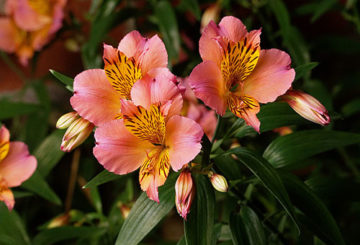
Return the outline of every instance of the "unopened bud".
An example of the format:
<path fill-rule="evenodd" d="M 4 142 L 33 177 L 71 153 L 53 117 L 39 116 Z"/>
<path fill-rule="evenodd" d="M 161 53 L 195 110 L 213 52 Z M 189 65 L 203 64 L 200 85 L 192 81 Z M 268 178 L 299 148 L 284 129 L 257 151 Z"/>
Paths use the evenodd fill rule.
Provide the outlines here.
<path fill-rule="evenodd" d="M 300 115 L 306 119 L 324 126 L 330 124 L 330 118 L 326 109 L 319 101 L 312 96 L 303 92 L 294 90 L 289 90 L 286 94 L 282 96 L 282 99 L 288 103 L 292 108 L 294 110 Z"/>
<path fill-rule="evenodd" d="M 175 190 L 176 194 L 175 199 L 176 207 L 179 214 L 182 218 L 183 217 L 186 221 L 187 215 L 190 211 L 190 208 L 195 194 L 195 190 L 190 170 L 188 168 L 184 168 L 180 174 L 176 182 L 175 186 Z"/>
<path fill-rule="evenodd" d="M 228 184 L 224 176 L 214 173 L 211 170 L 208 174 L 208 176 L 210 179 L 211 183 L 214 188 L 215 189 L 220 192 L 227 192 L 228 190 Z"/>
<path fill-rule="evenodd" d="M 281 127 L 273 129 L 273 131 L 279 133 L 280 137 L 281 136 L 287 135 L 293 133 L 293 131 L 290 127 L 286 126 L 282 127 Z"/>
<path fill-rule="evenodd" d="M 56 124 L 56 128 L 61 129 L 65 129 L 69 127 L 79 116 L 76 112 L 71 112 L 63 115 L 59 118 Z"/>
<path fill-rule="evenodd" d="M 120 210 L 121 213 L 125 220 L 127 218 L 131 210 L 131 209 L 128 205 L 124 204 L 120 204 L 119 206 Z"/>
<path fill-rule="evenodd" d="M 220 11 L 219 4 L 215 3 L 216 4 L 213 4 L 205 10 L 202 16 L 201 21 L 201 32 L 202 32 L 204 28 L 208 25 L 210 21 L 213 21 L 217 23 L 219 17 Z"/>
<path fill-rule="evenodd" d="M 87 120 L 80 117 L 71 123 L 64 135 L 62 142 L 61 147 L 60 147 L 62 151 L 69 152 L 84 142 L 88 137 L 92 131 L 94 127 L 94 125 Z"/>
<path fill-rule="evenodd" d="M 47 226 L 47 228 L 54 228 L 64 226 L 68 224 L 70 219 L 70 215 L 67 213 L 65 214 L 61 214 L 63 215 L 58 216 L 51 220 Z"/>

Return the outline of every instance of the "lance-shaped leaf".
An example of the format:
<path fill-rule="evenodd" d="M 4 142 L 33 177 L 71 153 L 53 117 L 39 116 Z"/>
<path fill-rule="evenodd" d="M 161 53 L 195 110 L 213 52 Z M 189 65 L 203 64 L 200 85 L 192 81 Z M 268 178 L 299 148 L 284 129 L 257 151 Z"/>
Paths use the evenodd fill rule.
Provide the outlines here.
<path fill-rule="evenodd" d="M 266 240 L 264 231 L 261 223 L 257 215 L 250 207 L 245 206 L 241 208 L 241 209 L 239 214 L 231 214 L 229 220 L 232 237 L 234 244 L 241 245 L 266 245 Z"/>
<path fill-rule="evenodd" d="M 137 245 L 168 213 L 172 209 L 174 205 L 175 197 L 175 191 L 174 187 L 177 175 L 178 174 L 171 174 L 163 187 L 159 187 L 159 198 L 161 202 L 157 203 L 149 199 L 146 193 L 142 193 L 133 206 L 121 229 L 116 241 L 115 245 Z"/>
<path fill-rule="evenodd" d="M 289 199 L 289 197 L 278 173 L 272 166 L 270 163 L 260 156 L 249 150 L 244 148 L 236 148 L 229 151 L 224 154 L 234 154 L 238 157 L 238 161 L 245 165 L 253 174 L 261 180 L 263 184 L 270 192 L 279 202 L 283 207 L 292 220 L 293 220 L 299 231 L 299 227 L 294 213 L 294 209 L 292 204 Z"/>
<path fill-rule="evenodd" d="M 305 131 L 301 131 L 279 137 L 270 144 L 264 152 L 263 157 L 269 161 L 276 168 L 288 166 L 317 154 L 336 148 L 360 142 L 360 134 L 336 131 L 318 130 L 309 130 Z"/>
<path fill-rule="evenodd" d="M 118 175 L 114 173 L 110 172 L 106 170 L 104 170 L 98 174 L 87 183 L 83 188 L 90 188 L 95 187 L 99 185 L 104 184 L 111 181 L 122 178 L 125 176 L 123 175 Z"/>
<path fill-rule="evenodd" d="M 11 118 L 18 116 L 29 114 L 43 109 L 42 105 L 30 103 L 14 102 L 7 101 L 3 100 L 4 101 L 0 101 L 0 120 L 3 120 Z"/>
<path fill-rule="evenodd" d="M 195 178 L 196 188 L 196 197 L 195 197 L 191 207 L 190 212 L 187 218 L 187 221 L 184 221 L 185 229 L 185 239 L 187 245 L 206 245 L 211 244 L 212 240 L 214 223 L 215 199 L 214 191 L 209 181 L 206 177 L 202 176 L 198 176 Z"/>
<path fill-rule="evenodd" d="M 329 244 L 338 245 L 343 245 L 345 244 L 336 222 L 327 208 L 323 203 L 313 192 L 309 187 L 302 182 L 296 177 L 292 175 L 283 172 L 280 176 L 289 194 L 292 201 L 297 208 L 305 214 L 299 217 L 299 220 L 306 225 L 307 225 L 310 230 L 315 232 L 317 236 Z"/>

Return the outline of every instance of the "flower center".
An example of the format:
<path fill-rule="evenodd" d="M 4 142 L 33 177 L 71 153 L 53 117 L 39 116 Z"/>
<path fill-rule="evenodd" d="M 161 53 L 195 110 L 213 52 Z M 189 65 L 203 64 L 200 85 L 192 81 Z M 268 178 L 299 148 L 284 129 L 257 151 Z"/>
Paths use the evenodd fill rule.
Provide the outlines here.
<path fill-rule="evenodd" d="M 253 98 L 249 96 L 237 96 L 231 93 L 228 97 L 227 103 L 228 103 L 229 110 L 233 113 L 238 117 L 242 117 L 245 113 L 246 115 L 249 110 L 254 110 L 258 109 L 259 105 L 259 103 Z"/>
<path fill-rule="evenodd" d="M 109 58 L 104 58 L 105 62 L 105 66 L 104 69 L 107 77 L 114 89 L 120 93 L 123 98 L 131 100 L 131 90 L 134 83 L 138 80 L 142 78 L 141 70 L 138 65 L 135 65 L 135 61 L 131 58 L 127 58 L 125 54 L 117 50 L 117 53 L 112 60 L 107 59 Z"/>
<path fill-rule="evenodd" d="M 258 43 L 252 42 L 250 43 L 246 36 L 244 39 L 236 43 L 229 41 L 224 54 L 223 58 L 221 62 L 221 70 L 223 78 L 226 84 L 226 90 L 232 90 L 234 86 L 241 84 L 248 77 L 255 67 L 257 63 L 259 57 L 260 51 L 260 47 Z"/>

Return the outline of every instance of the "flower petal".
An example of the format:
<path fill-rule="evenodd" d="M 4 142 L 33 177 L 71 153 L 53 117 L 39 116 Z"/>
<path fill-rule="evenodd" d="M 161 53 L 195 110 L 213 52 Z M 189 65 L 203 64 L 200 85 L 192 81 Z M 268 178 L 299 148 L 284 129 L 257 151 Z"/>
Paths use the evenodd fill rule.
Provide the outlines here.
<path fill-rule="evenodd" d="M 142 165 L 139 174 L 139 180 L 142 190 L 147 192 L 148 197 L 154 201 L 159 202 L 158 193 L 158 187 L 164 184 L 167 178 L 170 168 L 169 158 L 169 154 L 167 150 L 155 149 L 149 153 L 147 158 Z"/>
<path fill-rule="evenodd" d="M 13 208 L 15 204 L 15 201 L 13 193 L 10 189 L 5 186 L 1 188 L 0 189 L 0 201 L 3 201 L 8 208 L 8 209 L 10 212 Z"/>
<path fill-rule="evenodd" d="M 162 67 L 166 68 L 168 64 L 168 57 L 166 49 L 164 44 L 160 38 L 159 39 L 158 35 L 154 35 L 154 36 L 147 40 L 142 51 L 142 53 L 139 58 L 140 60 L 140 66 L 143 73 L 144 74 L 145 74 L 154 68 Z"/>
<path fill-rule="evenodd" d="M 101 165 L 109 171 L 119 174 L 126 174 L 139 168 L 146 158 L 147 157 L 146 150 L 153 146 L 149 143 L 142 141 L 130 133 L 126 128 L 122 120 L 118 119 L 119 120 L 113 120 L 98 127 L 95 132 L 96 145 L 93 150 L 95 156 Z"/>
<path fill-rule="evenodd" d="M 10 137 L 10 134 L 7 128 L 3 125 L 0 129 L 0 162 L 6 157 L 9 151 L 10 142 L 9 144 Z"/>
<path fill-rule="evenodd" d="M 142 77 L 142 72 L 136 64 L 134 58 L 129 58 L 123 53 L 109 45 L 104 44 L 104 55 L 103 57 L 105 65 L 104 69 L 106 76 L 114 89 L 119 92 L 122 98 L 131 99 L 130 93 L 132 88 L 133 84 Z"/>
<path fill-rule="evenodd" d="M 218 37 L 222 35 L 222 33 L 220 29 L 215 23 L 216 22 L 211 21 L 205 28 L 203 32 L 199 41 L 199 49 L 200 55 L 203 61 L 211 60 L 212 61 L 219 65 L 221 61 L 222 57 L 223 50 L 221 45 L 218 43 L 217 38 Z"/>
<path fill-rule="evenodd" d="M 217 118 L 215 112 L 212 110 L 208 110 L 204 105 L 200 104 L 195 104 L 191 103 L 188 108 L 187 117 L 195 121 L 196 122 L 203 128 L 204 132 L 208 137 L 211 140 L 214 134 L 216 128 L 217 122 Z"/>
<path fill-rule="evenodd" d="M 201 149 L 201 139 L 203 135 L 203 131 L 200 125 L 188 118 L 182 117 L 177 115 L 170 118 L 166 126 L 166 144 L 169 148 L 169 153 L 170 163 L 175 172 L 182 168 L 182 166 L 194 159 Z"/>
<path fill-rule="evenodd" d="M 134 30 L 129 33 L 123 37 L 118 46 L 118 50 L 119 50 L 124 53 L 127 57 L 134 57 L 139 54 L 141 50 L 143 50 L 144 45 L 146 40 L 139 32 Z"/>
<path fill-rule="evenodd" d="M 175 85 L 176 77 L 166 68 L 157 68 L 151 70 L 143 79 L 134 84 L 131 94 L 132 99 L 136 105 L 140 105 L 148 109 L 152 104 L 164 106 L 163 115 L 169 117 L 180 114 L 182 107 L 183 100 L 179 88 Z M 164 107 L 168 107 L 166 111 Z"/>
<path fill-rule="evenodd" d="M 14 16 L 15 21 L 17 25 L 18 26 L 22 29 L 26 30 L 27 31 L 35 31 L 40 29 L 51 22 L 51 16 L 48 16 L 38 13 L 35 8 L 31 6 L 31 1 L 25 0 L 17 0 L 18 4 L 10 6 L 14 8 L 8 8 L 9 12 L 10 10 Z"/>
<path fill-rule="evenodd" d="M 283 94 L 290 88 L 295 76 L 295 70 L 290 68 L 291 60 L 287 53 L 277 49 L 270 49 L 268 50 L 261 50 L 259 59 L 257 64 L 255 68 L 249 76 L 245 79 L 243 90 L 243 94 L 250 96 L 256 99 L 258 102 L 263 103 L 273 102 L 279 96 Z"/>
<path fill-rule="evenodd" d="M 37 165 L 37 161 L 35 157 L 29 154 L 27 145 L 22 142 L 10 142 L 10 148 L 9 152 L 7 156 L 0 164 L 0 174 L 6 182 L 8 187 L 15 187 L 21 185 L 22 182 L 26 180 L 32 175 L 35 170 Z"/>
<path fill-rule="evenodd" d="M 74 95 L 72 96 L 70 101 L 73 108 L 78 112 L 80 116 L 88 120 L 97 126 L 98 126 L 102 123 L 115 119 L 119 116 L 121 106 L 120 101 L 121 95 L 114 90 L 106 77 L 104 70 L 98 69 L 90 69 L 92 70 L 87 70 L 77 75 L 74 80 Z"/>
<path fill-rule="evenodd" d="M 253 127 L 259 134 L 260 130 L 260 122 L 256 116 L 256 114 L 260 111 L 260 107 L 258 102 L 253 98 L 249 96 L 237 96 L 233 94 L 231 94 L 228 99 L 228 106 L 230 111 L 240 118 L 243 118 L 248 125 Z"/>
<path fill-rule="evenodd" d="M 196 96 L 200 99 L 208 106 L 215 110 L 218 114 L 223 115 L 226 110 L 226 101 L 224 97 L 225 92 L 225 88 L 221 72 L 218 66 L 212 61 L 205 61 L 196 66 L 191 73 L 188 80 L 190 84 L 193 89 Z"/>
<path fill-rule="evenodd" d="M 220 21 L 219 26 L 221 28 L 228 39 L 234 42 L 237 42 L 243 39 L 247 33 L 246 27 L 238 18 L 231 16 L 226 16 Z"/>
<path fill-rule="evenodd" d="M 13 24 L 9 18 L 0 18 L 0 49 L 6 52 L 14 52 L 16 49 L 18 44 L 17 41 L 17 29 L 14 24 Z"/>

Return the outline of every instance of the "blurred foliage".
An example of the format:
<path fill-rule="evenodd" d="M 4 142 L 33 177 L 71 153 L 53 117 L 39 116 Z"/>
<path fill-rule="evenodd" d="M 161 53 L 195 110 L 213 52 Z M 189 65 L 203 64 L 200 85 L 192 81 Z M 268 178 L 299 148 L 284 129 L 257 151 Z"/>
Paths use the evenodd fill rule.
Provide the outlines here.
<path fill-rule="evenodd" d="M 183 222 L 174 209 L 174 184 L 177 174 L 173 172 L 164 186 L 160 188 L 160 204 L 150 201 L 138 186 L 137 173 L 118 176 L 103 170 L 92 154 L 93 141 L 89 140 L 76 152 L 65 154 L 58 149 L 64 132 L 55 128 L 56 118 L 68 111 L 73 79 L 54 70 L 50 71 L 54 76 L 39 77 L 25 73 L 4 52 L 0 55 L 9 72 L 15 73 L 25 84 L 16 92 L 0 94 L 0 121 L 10 129 L 12 140 L 20 140 L 29 145 L 30 152 L 38 158 L 38 168 L 34 175 L 20 187 L 15 189 L 16 209 L 9 213 L 6 207 L 0 202 L 0 244 L 167 244 L 307 244 L 354 244 L 360 244 L 360 197 L 358 193 L 360 185 L 360 120 L 359 79 L 360 27 L 359 4 L 356 0 L 289 1 L 281 0 L 225 0 L 213 1 L 191 0 L 167 1 L 74 0 L 73 2 L 88 3 L 81 16 L 75 14 L 74 8 L 67 9 L 65 24 L 59 37 L 77 35 L 83 69 L 72 71 L 76 74 L 91 68 L 102 68 L 102 43 L 107 42 L 115 46 L 128 31 L 136 29 L 149 36 L 157 32 L 166 45 L 172 70 L 175 75 L 186 77 L 200 60 L 198 49 L 201 16 L 207 8 L 214 4 L 220 5 L 220 17 L 233 14 L 247 24 L 248 30 L 262 28 L 261 48 L 279 48 L 289 53 L 297 73 L 294 87 L 305 91 L 317 98 L 327 107 L 333 119 L 331 124 L 324 128 L 308 123 L 289 108 L 287 104 L 275 103 L 263 106 L 259 115 L 262 133 L 258 135 L 240 119 L 228 118 L 219 124 L 218 141 L 205 147 L 204 151 L 209 151 L 213 168 L 228 179 L 230 188 L 228 193 L 215 193 L 205 176 L 196 176 L 197 194 L 187 221 Z M 288 125 L 295 133 L 281 137 L 271 130 Z M 54 86 L 65 96 L 59 101 L 54 99 L 50 86 Z M 242 146 L 228 151 L 234 142 L 238 142 Z M 125 220 L 124 210 L 131 207 L 131 211 Z M 57 220 L 59 227 L 49 228 Z M 32 65 L 36 67 L 36 57 Z"/>

